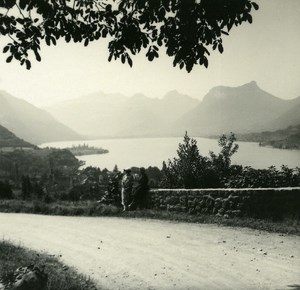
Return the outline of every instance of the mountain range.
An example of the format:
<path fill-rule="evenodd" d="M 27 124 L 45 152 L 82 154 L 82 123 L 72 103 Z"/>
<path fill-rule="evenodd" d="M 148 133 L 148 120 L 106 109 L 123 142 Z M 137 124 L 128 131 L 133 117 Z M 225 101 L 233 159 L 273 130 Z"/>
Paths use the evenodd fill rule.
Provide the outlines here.
<path fill-rule="evenodd" d="M 291 126 L 300 124 L 300 97 L 290 100 L 283 100 L 263 90 L 254 81 L 238 87 L 231 87 L 219 86 L 212 89 L 205 95 L 202 101 L 172 90 L 161 99 L 150 98 L 140 94 L 129 97 L 119 94 L 106 94 L 101 92 L 62 102 L 45 109 L 61 122 L 83 135 L 97 137 L 137 137 L 160 136 L 182 136 L 186 130 L 191 136 L 209 136 L 232 132 L 239 133 L 247 133 L 279 130 Z"/>
<path fill-rule="evenodd" d="M 137 94 L 131 97 L 129 97 L 119 94 L 107 94 L 100 92 L 82 97 L 74 100 L 70 100 L 62 102 L 50 107 L 44 108 L 60 121 L 81 134 L 98 137 L 123 137 L 146 136 L 162 136 L 168 133 L 168 128 L 179 118 L 198 105 L 199 101 L 188 96 L 181 94 L 176 91 L 171 91 L 161 99 L 155 98 L 149 98 L 142 94 Z"/>
<path fill-rule="evenodd" d="M 239 134 L 255 133 L 285 129 L 290 126 L 296 126 L 300 124 L 300 97 L 289 100 L 281 99 L 259 88 L 256 82 L 251 82 L 238 87 L 231 87 L 219 86 L 211 89 L 204 97 L 202 101 L 175 91 L 168 92 L 162 99 L 148 97 L 142 94 L 137 94 L 131 97 L 120 94 L 109 94 L 98 92 L 75 99 L 64 101 L 43 109 L 38 108 L 23 100 L 14 97 L 4 91 L 0 91 L 0 124 L 21 138 L 31 143 L 36 144 L 55 141 L 78 140 L 86 138 L 120 137 L 141 137 L 182 136 L 186 130 L 192 136 L 215 136 L 232 132 Z"/>
<path fill-rule="evenodd" d="M 19 137 L 34 144 L 38 144 L 53 141 L 74 140 L 83 138 L 73 130 L 59 122 L 46 111 L 38 108 L 31 104 L 21 99 L 19 99 L 3 91 L 0 91 L 0 125 L 11 131 Z"/>

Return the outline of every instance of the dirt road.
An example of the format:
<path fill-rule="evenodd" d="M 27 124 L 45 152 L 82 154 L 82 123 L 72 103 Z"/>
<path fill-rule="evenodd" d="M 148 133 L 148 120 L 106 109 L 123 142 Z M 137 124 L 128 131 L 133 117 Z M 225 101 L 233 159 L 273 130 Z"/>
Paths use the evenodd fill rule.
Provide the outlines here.
<path fill-rule="evenodd" d="M 287 285 L 300 284 L 300 237 L 266 233 L 248 229 L 219 227 L 212 225 L 202 225 L 137 219 L 71 217 L 61 217 L 20 214 L 8 214 L 0 213 L 0 237 L 7 239 L 36 250 L 44 250 L 52 254 L 61 254 L 64 262 L 75 267 L 81 272 L 91 276 L 104 289 L 293 289 Z"/>

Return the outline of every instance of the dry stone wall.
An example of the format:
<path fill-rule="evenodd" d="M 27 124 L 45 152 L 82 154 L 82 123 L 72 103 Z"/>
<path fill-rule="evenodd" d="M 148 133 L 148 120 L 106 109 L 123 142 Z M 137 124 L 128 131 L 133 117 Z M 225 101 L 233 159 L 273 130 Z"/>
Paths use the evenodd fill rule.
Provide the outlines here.
<path fill-rule="evenodd" d="M 151 207 L 155 209 L 160 209 L 178 212 L 187 212 L 193 214 L 202 214 L 202 213 L 228 217 L 239 217 L 244 216 L 258 218 L 264 218 L 281 219 L 287 217 L 295 219 L 300 219 L 300 187 L 292 188 L 278 188 L 222 189 L 154 189 L 150 191 L 150 199 Z"/>

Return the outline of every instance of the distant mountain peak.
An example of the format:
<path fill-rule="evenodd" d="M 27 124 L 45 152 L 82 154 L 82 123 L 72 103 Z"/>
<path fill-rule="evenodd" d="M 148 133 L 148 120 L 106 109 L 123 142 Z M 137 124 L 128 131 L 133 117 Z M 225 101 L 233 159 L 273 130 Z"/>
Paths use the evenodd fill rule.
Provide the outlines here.
<path fill-rule="evenodd" d="M 252 98 L 265 92 L 258 86 L 256 81 L 252 81 L 250 82 L 236 87 L 224 86 L 217 86 L 213 88 L 204 96 L 203 101 L 203 102 L 208 103 L 216 102 L 224 100 L 226 100 L 229 98 L 247 99 Z M 271 96 L 275 98 L 277 97 Z"/>
<path fill-rule="evenodd" d="M 165 97 L 169 95 L 174 94 L 180 95 L 180 93 L 175 89 L 173 90 L 172 90 L 166 93 Z"/>
<path fill-rule="evenodd" d="M 243 84 L 244 85 L 236 86 L 230 86 L 220 85 L 212 88 L 209 92 L 219 90 L 226 90 L 224 89 L 231 90 L 235 90 L 241 88 L 259 88 L 259 86 L 258 86 L 256 81 L 251 81 L 251 82 Z"/>
<path fill-rule="evenodd" d="M 149 98 L 142 93 L 137 93 L 135 94 L 130 98 L 135 99 L 145 99 Z"/>
<path fill-rule="evenodd" d="M 176 101 L 181 99 L 182 101 L 182 99 L 197 100 L 193 98 L 188 95 L 184 94 L 181 93 L 176 90 L 172 90 L 168 92 L 167 92 L 162 99 L 164 100 L 168 100 L 168 101 L 172 100 Z"/>
<path fill-rule="evenodd" d="M 252 81 L 250 82 L 245 84 L 244 86 L 257 86 L 258 88 L 258 86 L 256 81 Z"/>
<path fill-rule="evenodd" d="M 238 87 L 236 88 L 243 88 L 243 89 L 247 88 L 251 90 L 251 89 L 254 90 L 261 90 L 261 89 L 258 85 L 256 81 L 252 81 L 250 82 L 245 84 Z"/>

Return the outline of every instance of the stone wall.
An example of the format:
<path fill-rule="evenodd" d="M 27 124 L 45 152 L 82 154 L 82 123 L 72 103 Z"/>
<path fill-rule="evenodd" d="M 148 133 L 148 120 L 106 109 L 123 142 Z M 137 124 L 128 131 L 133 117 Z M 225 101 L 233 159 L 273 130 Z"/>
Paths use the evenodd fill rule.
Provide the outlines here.
<path fill-rule="evenodd" d="M 154 189 L 150 191 L 150 204 L 153 209 L 161 209 L 178 212 L 187 212 L 193 214 L 198 214 L 202 213 L 228 217 L 238 216 L 236 217 L 244 216 L 258 218 L 264 218 L 281 219 L 285 217 L 300 219 L 300 187 L 292 188 L 263 188 L 229 189 Z"/>

